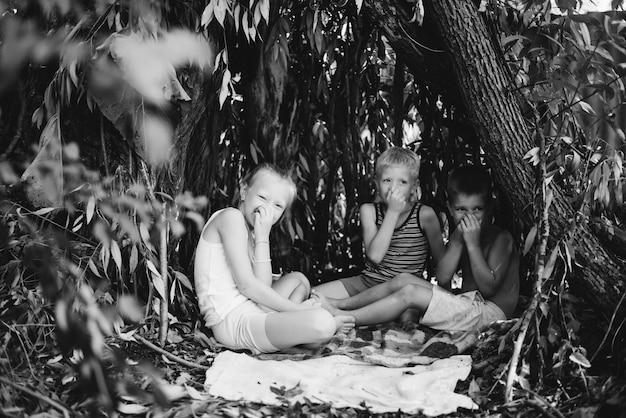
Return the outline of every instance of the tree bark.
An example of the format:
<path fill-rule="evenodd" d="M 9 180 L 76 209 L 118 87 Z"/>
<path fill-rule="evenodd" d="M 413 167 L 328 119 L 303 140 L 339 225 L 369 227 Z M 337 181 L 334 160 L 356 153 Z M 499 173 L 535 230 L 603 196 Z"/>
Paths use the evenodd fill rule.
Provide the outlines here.
<path fill-rule="evenodd" d="M 427 66 L 417 74 L 432 74 L 432 69 L 440 68 L 442 62 L 451 62 L 456 82 L 447 86 L 457 85 L 462 105 L 478 136 L 485 153 L 485 157 L 494 174 L 495 180 L 502 188 L 513 207 L 515 214 L 528 231 L 533 222 L 530 204 L 533 200 L 534 179 L 533 168 L 522 159 L 525 153 L 535 145 L 517 98 L 514 94 L 509 75 L 504 68 L 491 41 L 486 27 L 474 4 L 464 0 L 425 0 L 425 14 L 435 22 L 437 31 L 445 46 L 445 58 L 422 60 L 419 65 Z M 575 271 L 570 280 L 571 285 L 577 293 L 584 296 L 606 315 L 610 316 L 617 305 L 620 296 L 626 289 L 622 279 L 626 274 L 626 263 L 608 254 L 579 214 L 570 205 L 559 188 L 551 184 L 554 197 L 550 212 L 551 235 L 554 240 L 559 240 L 572 233 L 571 242 L 575 250 Z M 395 53 L 402 54 L 409 70 L 415 67 L 415 54 L 408 54 L 406 48 L 398 48 Z M 375 10 L 396 10 L 386 1 L 372 1 Z M 391 19 L 379 18 L 380 25 L 390 25 L 383 30 L 392 30 Z M 620 316 L 624 316 L 625 309 L 621 308 Z"/>

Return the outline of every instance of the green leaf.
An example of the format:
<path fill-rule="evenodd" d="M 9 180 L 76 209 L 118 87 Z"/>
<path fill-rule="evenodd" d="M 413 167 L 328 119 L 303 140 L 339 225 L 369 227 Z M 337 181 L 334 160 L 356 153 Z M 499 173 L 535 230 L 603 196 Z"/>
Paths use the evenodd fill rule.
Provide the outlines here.
<path fill-rule="evenodd" d="M 523 255 L 526 255 L 530 250 L 536 239 L 538 229 L 536 225 L 533 225 L 533 226 L 526 237 L 524 246 Z"/>
<path fill-rule="evenodd" d="M 131 251 L 129 259 L 129 271 L 131 274 L 135 271 L 138 264 L 138 250 L 136 246 L 137 245 L 132 245 Z"/>
<path fill-rule="evenodd" d="M 111 254 L 120 274 L 122 271 L 122 258 L 120 249 L 118 245 L 117 241 L 113 240 L 111 242 Z"/>
<path fill-rule="evenodd" d="M 203 12 L 201 20 L 201 24 L 202 26 L 206 26 L 210 23 L 214 16 L 214 12 L 215 2 L 214 0 L 210 0 L 209 4 L 206 6 Z"/>
<path fill-rule="evenodd" d="M 146 260 L 146 265 L 151 281 L 161 300 L 165 300 L 165 287 L 164 282 L 160 274 L 154 265 L 151 260 Z"/>
<path fill-rule="evenodd" d="M 88 202 L 86 210 L 86 216 L 87 224 L 89 224 L 94 214 L 95 208 L 95 197 L 91 196 Z"/>
<path fill-rule="evenodd" d="M 39 216 L 41 216 L 46 215 L 56 209 L 54 208 L 42 208 L 32 213 Z"/>
<path fill-rule="evenodd" d="M 130 404 L 120 403 L 117 407 L 118 412 L 128 415 L 133 415 L 144 414 L 149 411 L 149 408 L 146 406 L 138 404 Z"/>
<path fill-rule="evenodd" d="M 550 277 L 554 268 L 559 251 L 559 249 L 558 245 L 554 247 L 554 248 L 547 263 L 546 264 L 542 275 L 542 279 L 544 280 Z"/>
<path fill-rule="evenodd" d="M 363 0 L 355 0 L 356 7 L 357 11 L 357 15 L 359 14 L 362 8 Z"/>
<path fill-rule="evenodd" d="M 96 268 L 95 264 L 91 258 L 88 263 L 88 266 L 91 272 L 97 276 L 97 277 L 102 278 L 102 277 L 98 271 L 97 266 Z"/>
<path fill-rule="evenodd" d="M 595 115 L 596 113 L 592 106 L 588 103 L 583 101 L 579 101 L 576 106 L 578 106 L 580 107 L 582 111 L 591 115 Z"/>
<path fill-rule="evenodd" d="M 230 92 L 229 84 L 231 79 L 231 74 L 229 70 L 225 69 L 222 79 L 222 81 L 219 96 L 219 100 L 220 108 L 221 110 Z"/>
<path fill-rule="evenodd" d="M 256 147 L 253 142 L 250 145 L 250 149 L 251 157 L 254 163 L 257 164 L 258 164 L 258 157 L 256 149 Z"/>
<path fill-rule="evenodd" d="M 183 286 L 192 291 L 194 290 L 192 285 L 188 277 L 182 273 L 178 271 L 174 271 L 174 275 L 175 277 Z"/>
<path fill-rule="evenodd" d="M 110 259 L 110 251 L 109 247 L 107 243 L 103 242 L 103 244 L 100 252 L 101 262 L 104 270 L 106 273 Z"/>
<path fill-rule="evenodd" d="M 589 361 L 580 351 L 576 350 L 571 353 L 569 357 L 570 361 L 571 361 L 585 368 L 587 368 L 591 367 L 591 365 Z"/>
<path fill-rule="evenodd" d="M 224 21 L 226 14 L 226 6 L 227 8 L 226 0 L 217 0 L 213 11 L 216 19 L 223 28 L 224 26 Z"/>

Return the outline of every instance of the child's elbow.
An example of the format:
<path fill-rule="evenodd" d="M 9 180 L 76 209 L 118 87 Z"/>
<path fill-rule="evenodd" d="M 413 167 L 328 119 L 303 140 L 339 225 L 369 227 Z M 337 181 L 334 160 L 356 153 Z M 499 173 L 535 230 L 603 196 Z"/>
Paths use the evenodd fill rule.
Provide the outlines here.
<path fill-rule="evenodd" d="M 496 295 L 499 288 L 500 287 L 493 284 L 492 285 L 488 285 L 483 287 L 480 291 L 482 295 L 485 299 L 489 299 Z"/>
<path fill-rule="evenodd" d="M 240 286 L 239 287 L 239 292 L 244 296 L 249 299 L 253 299 L 250 297 L 252 296 L 254 292 L 251 285 L 247 284 L 245 284 Z"/>
<path fill-rule="evenodd" d="M 384 256 L 384 253 L 383 255 L 368 251 L 366 254 L 367 258 L 373 263 L 375 264 L 379 264 L 383 260 Z"/>

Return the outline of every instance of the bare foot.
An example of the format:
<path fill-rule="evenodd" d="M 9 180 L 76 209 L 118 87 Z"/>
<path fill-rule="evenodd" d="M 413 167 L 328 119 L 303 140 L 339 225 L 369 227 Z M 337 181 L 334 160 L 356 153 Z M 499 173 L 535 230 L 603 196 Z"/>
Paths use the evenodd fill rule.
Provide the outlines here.
<path fill-rule="evenodd" d="M 312 289 L 311 294 L 311 298 L 317 299 L 321 305 L 321 307 L 329 311 L 334 315 L 339 314 L 339 311 L 335 305 L 335 299 L 329 298 L 320 293 L 316 289 Z"/>
<path fill-rule="evenodd" d="M 347 335 L 355 326 L 356 320 L 354 316 L 346 315 L 339 315 L 334 317 L 336 325 L 336 330 L 335 335 Z"/>

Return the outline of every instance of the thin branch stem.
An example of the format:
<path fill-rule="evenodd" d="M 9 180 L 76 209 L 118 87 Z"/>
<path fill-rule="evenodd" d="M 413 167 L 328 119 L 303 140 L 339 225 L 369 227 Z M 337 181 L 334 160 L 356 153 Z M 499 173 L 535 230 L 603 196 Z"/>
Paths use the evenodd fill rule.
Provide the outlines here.
<path fill-rule="evenodd" d="M 593 355 L 590 359 L 590 362 L 593 362 L 594 360 L 605 343 L 610 333 L 612 327 L 617 315 L 619 309 L 626 296 L 626 293 L 623 293 L 621 298 L 616 307 L 612 316 L 606 332 L 603 338 L 598 347 Z"/>
<path fill-rule="evenodd" d="M 100 118 L 100 135 L 102 152 L 103 158 L 103 162 L 105 170 L 106 177 L 110 177 L 109 167 L 106 144 L 104 133 L 104 125 L 103 116 L 101 113 Z"/>
<path fill-rule="evenodd" d="M 546 203 L 547 199 L 547 188 L 548 190 L 545 150 L 545 138 L 542 132 L 538 112 L 534 108 L 535 122 L 535 127 L 539 149 L 540 162 L 539 164 L 540 198 L 538 203 L 541 211 L 541 217 L 539 220 L 541 227 L 541 233 L 537 257 L 537 264 L 535 270 L 535 287 L 533 297 L 531 303 L 524 313 L 519 333 L 515 343 L 509 367 L 505 389 L 505 402 L 511 402 L 513 398 L 513 386 L 517 373 L 517 367 L 520 357 L 521 352 L 531 319 L 534 316 L 542 296 L 543 278 L 545 267 L 546 252 L 550 229 L 549 220 L 549 207 Z"/>
<path fill-rule="evenodd" d="M 161 346 L 164 346 L 167 338 L 169 323 L 169 305 L 169 291 L 168 270 L 167 247 L 168 226 L 166 214 L 167 207 L 167 203 L 163 201 L 162 208 L 160 227 L 160 267 L 164 290 L 164 294 L 160 306 L 160 318 L 159 341 Z"/>

